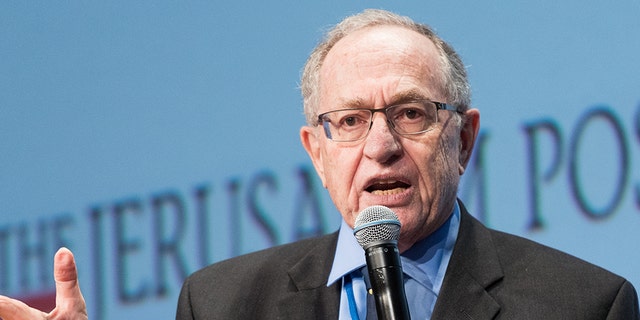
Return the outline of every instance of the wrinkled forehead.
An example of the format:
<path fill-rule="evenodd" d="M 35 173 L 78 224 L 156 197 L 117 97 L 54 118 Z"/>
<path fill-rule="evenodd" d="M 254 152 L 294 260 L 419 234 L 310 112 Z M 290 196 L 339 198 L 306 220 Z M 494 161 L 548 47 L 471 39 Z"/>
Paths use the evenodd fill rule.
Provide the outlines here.
<path fill-rule="evenodd" d="M 400 91 L 424 91 L 425 98 L 440 99 L 444 98 L 440 95 L 441 71 L 439 53 L 432 41 L 420 33 L 398 26 L 376 26 L 359 30 L 348 35 L 336 43 L 327 55 L 320 71 L 320 105 L 327 103 L 335 104 L 337 99 L 346 99 L 375 100 L 375 103 L 392 103 L 389 99 Z M 381 99 L 386 101 L 377 101 Z"/>

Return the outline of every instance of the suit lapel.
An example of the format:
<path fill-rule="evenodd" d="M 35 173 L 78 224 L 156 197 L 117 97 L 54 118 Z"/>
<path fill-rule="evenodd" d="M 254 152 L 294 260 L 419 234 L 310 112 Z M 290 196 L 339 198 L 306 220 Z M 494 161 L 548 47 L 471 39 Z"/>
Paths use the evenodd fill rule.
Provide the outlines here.
<path fill-rule="evenodd" d="M 488 229 L 481 224 L 467 212 L 466 208 L 460 202 L 461 212 L 461 220 L 459 233 L 435 308 L 432 319 L 493 319 L 500 310 L 500 306 L 488 292 L 489 288 L 501 280 L 504 275 Z"/>
<path fill-rule="evenodd" d="M 340 284 L 336 283 L 329 287 L 326 285 L 333 261 L 333 257 L 337 241 L 337 232 L 329 237 L 325 237 L 311 250 L 288 270 L 292 288 L 281 299 L 279 305 L 279 318 L 284 319 L 337 319 L 339 310 Z"/>
<path fill-rule="evenodd" d="M 500 310 L 500 306 L 489 293 L 489 289 L 503 278 L 503 272 L 488 229 L 469 214 L 461 202 L 461 220 L 459 234 L 454 249 L 433 314 L 432 319 L 437 320 L 463 319 L 474 320 L 494 319 Z M 308 252 L 288 270 L 292 288 L 280 298 L 278 319 L 338 319 L 341 284 L 337 283 L 327 288 L 326 284 L 333 261 L 337 239 L 337 232 L 330 236 L 322 238 L 313 249 Z"/>

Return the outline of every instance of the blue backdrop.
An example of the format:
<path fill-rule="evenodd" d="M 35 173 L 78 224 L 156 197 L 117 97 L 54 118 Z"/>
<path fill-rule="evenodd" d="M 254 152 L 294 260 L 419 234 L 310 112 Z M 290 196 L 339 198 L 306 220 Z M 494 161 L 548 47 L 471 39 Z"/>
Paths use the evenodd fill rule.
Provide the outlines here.
<path fill-rule="evenodd" d="M 92 319 L 172 319 L 183 277 L 203 266 L 225 258 L 337 229 L 340 219 L 300 145 L 297 131 L 304 123 L 298 86 L 300 71 L 307 56 L 328 26 L 367 7 L 390 9 L 431 25 L 459 51 L 468 68 L 476 107 L 481 110 L 482 135 L 460 193 L 476 216 L 492 227 L 548 244 L 621 274 L 640 287 L 640 257 L 637 253 L 640 221 L 640 6 L 638 0 L 607 1 L 541 1 L 493 3 L 473 1 L 405 1 L 399 4 L 380 1 L 267 2 L 229 1 L 64 1 L 21 1 L 0 3 L 0 263 L 0 293 L 32 299 L 53 292 L 51 269 L 52 254 L 63 244 L 76 253 L 82 286 Z"/>

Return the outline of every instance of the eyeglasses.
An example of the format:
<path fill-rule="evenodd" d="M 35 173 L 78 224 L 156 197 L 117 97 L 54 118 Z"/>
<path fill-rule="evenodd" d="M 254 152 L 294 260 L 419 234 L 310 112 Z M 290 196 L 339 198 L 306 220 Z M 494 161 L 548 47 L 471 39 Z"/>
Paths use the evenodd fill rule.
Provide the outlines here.
<path fill-rule="evenodd" d="M 374 113 L 379 112 L 385 113 L 389 126 L 397 133 L 401 135 L 413 135 L 423 133 L 432 130 L 438 121 L 438 110 L 446 110 L 460 112 L 453 106 L 444 103 L 427 100 L 418 100 L 389 106 L 379 109 L 355 108 L 335 110 L 320 114 L 317 125 L 322 125 L 327 138 L 333 141 L 340 142 L 356 141 L 366 137 L 372 126 Z"/>

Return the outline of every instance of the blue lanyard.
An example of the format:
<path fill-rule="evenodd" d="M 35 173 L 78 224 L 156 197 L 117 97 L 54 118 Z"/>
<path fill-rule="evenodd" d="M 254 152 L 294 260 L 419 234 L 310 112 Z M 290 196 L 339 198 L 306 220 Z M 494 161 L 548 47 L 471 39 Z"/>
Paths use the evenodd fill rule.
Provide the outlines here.
<path fill-rule="evenodd" d="M 345 288 L 348 300 L 350 314 L 352 319 L 355 320 L 359 320 L 359 317 L 353 289 L 352 284 L 352 279 L 350 274 L 346 274 L 344 278 L 344 288 Z"/>

